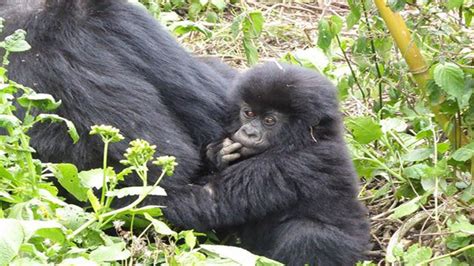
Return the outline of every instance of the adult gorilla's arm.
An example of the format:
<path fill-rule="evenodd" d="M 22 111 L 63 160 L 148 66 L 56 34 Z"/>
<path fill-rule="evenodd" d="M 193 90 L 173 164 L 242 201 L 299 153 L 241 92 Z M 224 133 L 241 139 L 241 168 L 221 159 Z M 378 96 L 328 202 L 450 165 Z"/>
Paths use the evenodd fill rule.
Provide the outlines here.
<path fill-rule="evenodd" d="M 204 186 L 191 185 L 167 190 L 168 196 L 160 200 L 167 207 L 163 209 L 165 216 L 172 224 L 184 228 L 193 228 L 201 231 L 211 229 L 237 225 L 266 216 L 270 213 L 286 209 L 297 201 L 297 190 L 291 175 L 284 166 L 279 165 L 278 159 L 265 160 L 261 155 L 231 166 L 212 178 L 211 182 Z"/>

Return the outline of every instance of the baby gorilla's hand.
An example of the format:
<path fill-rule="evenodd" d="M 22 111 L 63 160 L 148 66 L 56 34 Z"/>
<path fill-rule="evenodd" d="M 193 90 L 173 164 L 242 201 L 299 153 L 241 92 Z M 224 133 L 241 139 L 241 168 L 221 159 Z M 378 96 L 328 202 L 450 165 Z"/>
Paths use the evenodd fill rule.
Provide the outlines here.
<path fill-rule="evenodd" d="M 206 154 L 209 160 L 214 163 L 217 169 L 221 170 L 225 168 L 233 161 L 239 159 L 242 155 L 237 151 L 242 148 L 242 144 L 235 142 L 228 138 L 225 138 L 221 143 L 208 145 Z"/>

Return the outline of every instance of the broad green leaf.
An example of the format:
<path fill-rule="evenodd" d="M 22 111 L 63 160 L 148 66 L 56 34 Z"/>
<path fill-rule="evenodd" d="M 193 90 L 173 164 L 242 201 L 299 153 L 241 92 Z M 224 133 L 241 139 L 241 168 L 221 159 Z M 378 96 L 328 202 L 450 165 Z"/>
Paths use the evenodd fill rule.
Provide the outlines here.
<path fill-rule="evenodd" d="M 371 142 L 380 138 L 383 134 L 382 130 L 380 125 L 373 120 L 372 118 L 368 117 L 359 117 L 357 118 L 349 119 L 347 126 L 352 133 L 356 141 L 361 144 L 367 144 Z"/>
<path fill-rule="evenodd" d="M 76 258 L 68 258 L 63 260 L 58 266 L 69 266 L 82 265 L 93 266 L 97 266 L 100 265 L 95 262 L 87 259 L 83 257 L 78 257 Z"/>
<path fill-rule="evenodd" d="M 452 155 L 452 159 L 456 160 L 457 161 L 461 161 L 463 162 L 468 160 L 474 157 L 474 142 L 471 143 L 462 147 L 455 151 Z"/>
<path fill-rule="evenodd" d="M 129 258 L 131 254 L 129 250 L 125 249 L 126 247 L 125 243 L 123 242 L 118 242 L 120 243 L 116 243 L 109 246 L 101 246 L 99 247 L 95 250 L 90 253 L 90 257 L 89 258 L 94 261 L 99 263 L 104 262 L 121 261 Z"/>
<path fill-rule="evenodd" d="M 26 32 L 20 29 L 15 31 L 12 35 L 6 37 L 4 43 L 4 49 L 10 52 L 23 52 L 28 50 L 32 47 L 25 41 Z"/>
<path fill-rule="evenodd" d="M 226 5 L 226 2 L 223 0 L 211 0 L 211 4 L 217 8 L 217 9 L 221 11 L 225 9 Z"/>
<path fill-rule="evenodd" d="M 464 1 L 465 0 L 447 0 L 447 1 L 446 5 L 449 10 L 461 8 L 460 7 L 463 5 Z"/>
<path fill-rule="evenodd" d="M 0 127 L 6 128 L 11 127 L 18 127 L 21 123 L 21 122 L 17 117 L 12 115 L 0 114 Z"/>
<path fill-rule="evenodd" d="M 187 246 L 191 249 L 193 249 L 195 247 L 197 239 L 192 230 L 187 230 L 189 231 L 185 231 L 185 242 Z"/>
<path fill-rule="evenodd" d="M 389 218 L 394 219 L 398 219 L 413 213 L 419 209 L 420 207 L 420 201 L 421 197 L 417 197 L 415 198 L 402 204 L 394 209 L 394 213 L 393 214 L 389 216 Z"/>
<path fill-rule="evenodd" d="M 474 235 L 474 225 L 470 223 L 469 219 L 468 219 L 463 215 L 458 215 L 458 216 L 454 222 L 450 221 L 448 221 L 448 227 L 452 233 L 460 232 L 466 234 L 466 236 L 470 235 Z"/>
<path fill-rule="evenodd" d="M 438 64 L 434 69 L 433 73 L 436 84 L 448 94 L 454 97 L 460 101 L 462 101 L 463 96 L 465 91 L 464 74 L 461 68 L 455 64 L 451 63 L 446 63 L 444 64 Z"/>
<path fill-rule="evenodd" d="M 58 218 L 58 222 L 65 226 L 65 227 L 69 229 L 74 230 L 78 228 L 92 217 L 92 214 L 84 211 L 84 209 L 75 205 L 66 205 L 65 207 L 56 209 L 55 213 Z"/>
<path fill-rule="evenodd" d="M 446 258 L 439 259 L 433 262 L 433 266 L 448 266 L 446 265 L 454 266 L 453 263 L 453 261 L 451 257 L 444 257 Z"/>
<path fill-rule="evenodd" d="M 249 12 L 248 16 L 243 22 L 244 34 L 248 33 L 252 34 L 248 37 L 254 38 L 258 38 L 260 35 L 263 29 L 264 19 L 263 14 L 259 11 L 251 11 L 253 12 Z M 248 28 L 248 31 L 244 30 Z"/>
<path fill-rule="evenodd" d="M 392 10 L 395 12 L 398 12 L 403 10 L 406 3 L 406 0 L 387 0 L 387 4 L 390 8 Z"/>
<path fill-rule="evenodd" d="M 386 133 L 386 132 L 390 131 L 403 132 L 405 131 L 408 125 L 407 124 L 403 119 L 397 118 L 388 118 L 380 121 L 380 124 L 382 128 L 382 132 Z"/>
<path fill-rule="evenodd" d="M 78 200 L 83 202 L 87 202 L 87 194 L 88 188 L 83 186 L 78 176 L 78 171 L 75 165 L 69 164 L 64 163 L 62 164 L 51 164 L 50 167 L 54 175 L 58 180 L 62 187 L 63 187 Z"/>
<path fill-rule="evenodd" d="M 258 53 L 257 49 L 251 40 L 245 39 L 244 38 L 243 43 L 244 49 L 248 63 L 250 64 L 248 65 L 255 65 L 257 62 L 258 64 Z"/>
<path fill-rule="evenodd" d="M 433 152 L 432 148 L 420 148 L 422 149 L 417 149 L 412 151 L 404 156 L 404 160 L 408 162 L 413 162 L 422 161 L 429 158 L 433 153 Z"/>
<path fill-rule="evenodd" d="M 208 252 L 212 254 L 216 254 L 222 258 L 227 258 L 241 265 L 257 265 L 257 261 L 259 258 L 259 256 L 253 254 L 248 251 L 241 248 L 230 246 L 220 245 L 216 245 L 202 244 L 200 246 L 203 251 Z M 269 259 L 265 262 L 269 263 L 264 265 L 284 265 Z M 261 265 L 263 264 L 258 264 Z"/>
<path fill-rule="evenodd" d="M 39 235 L 45 238 L 51 239 L 57 242 L 63 242 L 64 238 L 64 234 L 62 232 L 62 228 L 63 228 L 61 224 L 55 221 L 50 221 L 33 220 L 29 221 L 20 221 L 20 222 L 24 229 L 24 238 L 27 242 L 31 237 L 35 235 Z"/>
<path fill-rule="evenodd" d="M 107 192 L 106 196 L 111 197 L 115 197 L 122 198 L 128 196 L 133 196 L 140 195 L 144 193 L 149 191 L 148 195 L 165 196 L 167 195 L 165 190 L 162 188 L 158 186 L 152 189 L 152 186 L 142 187 L 144 186 L 138 187 L 127 187 L 110 191 Z"/>
<path fill-rule="evenodd" d="M 151 222 L 152 222 L 154 228 L 156 232 L 162 235 L 176 235 L 176 232 L 175 232 L 168 227 L 165 223 L 156 219 L 155 219 L 147 213 L 144 213 L 145 218 Z"/>
<path fill-rule="evenodd" d="M 348 0 L 348 3 L 350 8 L 350 12 L 346 19 L 347 27 L 349 29 L 353 27 L 354 25 L 358 23 L 361 17 L 361 13 L 360 2 L 358 1 L 352 0 Z"/>
<path fill-rule="evenodd" d="M 20 97 L 17 100 L 20 105 L 26 108 L 26 107 L 31 106 L 30 105 L 45 111 L 49 111 L 57 109 L 61 104 L 61 100 L 57 101 L 50 94 L 38 93 L 32 93 L 30 94 L 24 94 Z"/>
<path fill-rule="evenodd" d="M 296 59 L 302 66 L 310 68 L 314 68 L 318 70 L 318 71 L 322 73 L 325 68 L 329 65 L 329 60 L 327 56 L 322 49 L 321 49 L 317 47 L 313 47 L 315 48 L 303 49 L 299 49 L 294 52 L 293 53 L 294 59 Z"/>
<path fill-rule="evenodd" d="M 329 23 L 326 19 L 321 19 L 318 24 L 318 38 L 317 45 L 322 49 L 327 52 L 332 42 L 333 35 L 330 28 Z"/>
<path fill-rule="evenodd" d="M 407 252 L 403 255 L 403 259 L 405 263 L 404 265 L 410 266 L 414 266 L 423 261 L 430 259 L 432 255 L 432 251 L 431 248 L 427 247 L 420 247 L 419 244 L 414 244 L 408 248 Z"/>
<path fill-rule="evenodd" d="M 18 220 L 10 219 L 0 219 L 0 226 L 1 230 L 0 237 L 0 266 L 8 265 L 11 260 L 17 255 L 24 240 L 24 232 L 23 228 L 21 224 Z"/>
<path fill-rule="evenodd" d="M 415 164 L 404 169 L 403 172 L 403 176 L 408 178 L 413 179 L 419 180 L 426 175 L 426 172 L 428 168 L 431 168 L 428 165 L 424 164 Z"/>
<path fill-rule="evenodd" d="M 83 186 L 89 188 L 94 188 L 98 189 L 102 187 L 103 183 L 103 177 L 104 173 L 103 169 L 98 168 L 96 169 L 92 169 L 87 171 L 83 171 L 79 172 L 78 176 Z M 112 168 L 108 168 L 106 171 L 106 182 L 109 182 L 109 180 L 113 179 L 115 175 L 115 173 Z"/>
<path fill-rule="evenodd" d="M 70 136 L 73 141 L 73 143 L 75 143 L 79 140 L 79 136 L 75 127 L 73 123 L 69 120 L 61 117 L 55 114 L 39 114 L 36 119 L 41 122 L 47 121 L 49 120 L 53 122 L 64 122 L 68 128 L 68 132 Z"/>
<path fill-rule="evenodd" d="M 340 33 L 341 30 L 343 26 L 343 20 L 337 15 L 333 15 L 332 17 L 331 15 L 330 21 L 329 19 L 331 33 L 333 37 Z"/>
<path fill-rule="evenodd" d="M 212 36 L 212 32 L 204 26 L 198 23 L 191 21 L 180 21 L 175 23 L 174 23 L 169 27 L 174 34 L 178 35 L 182 35 L 186 33 L 194 31 L 203 33 L 206 37 L 206 38 L 210 38 Z"/>

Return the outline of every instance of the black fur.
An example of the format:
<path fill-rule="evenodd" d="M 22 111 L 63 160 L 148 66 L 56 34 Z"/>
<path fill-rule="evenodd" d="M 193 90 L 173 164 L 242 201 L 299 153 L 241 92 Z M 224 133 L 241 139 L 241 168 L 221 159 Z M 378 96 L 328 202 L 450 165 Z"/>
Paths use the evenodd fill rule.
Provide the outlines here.
<path fill-rule="evenodd" d="M 27 30 L 27 40 L 32 46 L 31 51 L 10 55 L 9 77 L 40 92 L 48 93 L 64 102 L 56 113 L 73 121 L 82 137 L 74 146 L 63 126 L 58 124 L 40 124 L 31 131 L 32 143 L 41 160 L 49 162 L 72 162 L 82 169 L 101 167 L 102 145 L 98 136 L 89 136 L 90 126 L 97 124 L 108 124 L 119 128 L 126 139 L 122 142 L 110 145 L 109 162 L 114 165 L 118 164 L 129 141 L 140 137 L 156 145 L 160 154 L 176 155 L 179 166 L 174 176 L 166 179 L 162 184 L 187 184 L 201 166 L 200 150 L 211 140 L 222 133 L 223 118 L 225 103 L 223 89 L 228 86 L 223 78 L 206 64 L 194 58 L 178 45 L 174 39 L 141 8 L 123 1 L 109 0 L 0 0 L 0 17 L 6 18 L 6 26 L 2 37 L 20 28 Z M 161 171 L 154 167 L 150 176 L 155 178 Z M 128 184 L 136 184 L 137 180 L 128 179 Z"/>
<path fill-rule="evenodd" d="M 347 151 L 341 131 L 341 120 L 334 87 L 326 78 L 312 71 L 292 66 L 270 63 L 251 70 L 236 78 L 237 83 L 230 97 L 234 105 L 230 114 L 234 121 L 228 129 L 229 136 L 240 128 L 239 114 L 240 104 L 243 100 L 253 108 L 274 109 L 290 115 L 289 122 L 273 142 L 273 146 L 262 153 L 231 165 L 211 178 L 211 182 L 204 186 L 190 186 L 168 192 L 168 197 L 164 200 L 168 206 L 164 211 L 167 218 L 175 224 L 185 228 L 210 229 L 226 229 L 236 227 L 244 247 L 258 254 L 273 258 L 290 265 L 352 265 L 362 257 L 369 244 L 369 227 L 365 208 L 357 199 L 357 178 Z"/>

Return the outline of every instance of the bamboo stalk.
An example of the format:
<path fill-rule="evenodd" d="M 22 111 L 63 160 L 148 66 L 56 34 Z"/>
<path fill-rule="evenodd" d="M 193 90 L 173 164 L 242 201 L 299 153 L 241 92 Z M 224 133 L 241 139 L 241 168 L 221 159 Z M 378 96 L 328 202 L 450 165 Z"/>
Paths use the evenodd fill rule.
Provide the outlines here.
<path fill-rule="evenodd" d="M 376 6 L 379 12 L 397 45 L 411 72 L 419 88 L 418 92 L 422 95 L 426 95 L 426 88 L 429 78 L 429 68 L 424 59 L 419 49 L 413 39 L 410 32 L 407 27 L 405 22 L 401 15 L 393 12 L 386 4 L 385 0 L 374 0 Z M 441 113 L 439 105 L 429 105 L 434 114 L 437 122 L 447 134 L 452 144 L 456 144 L 456 139 L 455 130 L 449 128 L 451 118 Z M 466 136 L 462 135 L 460 146 L 468 143 Z"/>

